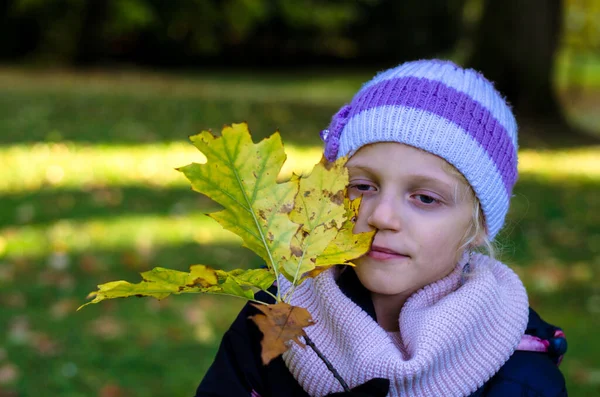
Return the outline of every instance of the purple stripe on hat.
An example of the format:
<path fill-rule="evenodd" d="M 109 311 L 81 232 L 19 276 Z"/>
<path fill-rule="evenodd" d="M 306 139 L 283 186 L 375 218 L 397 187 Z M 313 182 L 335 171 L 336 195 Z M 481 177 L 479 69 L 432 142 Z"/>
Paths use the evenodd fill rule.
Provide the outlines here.
<path fill-rule="evenodd" d="M 511 192 L 517 177 L 516 167 L 512 166 L 517 164 L 516 155 L 516 150 L 504 126 L 494 117 L 490 111 L 466 94 L 439 82 L 423 78 L 407 77 L 386 80 L 366 88 L 357 95 L 352 102 L 348 119 L 365 110 L 381 106 L 405 106 L 424 110 L 444 118 L 456 124 L 463 129 L 483 147 L 495 164 L 500 173 L 507 192 Z"/>

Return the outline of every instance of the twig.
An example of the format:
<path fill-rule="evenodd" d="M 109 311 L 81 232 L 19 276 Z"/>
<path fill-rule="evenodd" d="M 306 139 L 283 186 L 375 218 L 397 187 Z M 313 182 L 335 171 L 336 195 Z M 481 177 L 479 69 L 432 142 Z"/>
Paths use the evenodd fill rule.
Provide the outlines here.
<path fill-rule="evenodd" d="M 325 364 L 329 370 L 338 381 L 341 385 L 345 392 L 349 392 L 351 391 L 348 385 L 329 361 L 316 346 L 312 340 L 307 336 L 305 334 L 304 338 L 308 346 L 312 348 L 312 349 Z"/>

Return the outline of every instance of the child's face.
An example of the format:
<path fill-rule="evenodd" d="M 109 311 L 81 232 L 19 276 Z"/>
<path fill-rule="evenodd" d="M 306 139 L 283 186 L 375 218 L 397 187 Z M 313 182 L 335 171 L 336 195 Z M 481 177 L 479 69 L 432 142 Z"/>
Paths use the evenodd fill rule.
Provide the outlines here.
<path fill-rule="evenodd" d="M 465 192 L 469 190 L 458 178 L 446 171 L 448 164 L 441 158 L 406 145 L 395 143 L 377 143 L 363 147 L 346 162 L 350 177 L 349 192 L 351 198 L 363 195 L 359 214 L 355 227 L 355 232 L 376 230 L 371 252 L 355 261 L 356 272 L 362 284 L 373 293 L 385 295 L 401 295 L 406 297 L 421 288 L 444 277 L 452 271 L 462 253 L 459 249 L 466 230 L 471 223 L 473 207 L 473 198 Z"/>

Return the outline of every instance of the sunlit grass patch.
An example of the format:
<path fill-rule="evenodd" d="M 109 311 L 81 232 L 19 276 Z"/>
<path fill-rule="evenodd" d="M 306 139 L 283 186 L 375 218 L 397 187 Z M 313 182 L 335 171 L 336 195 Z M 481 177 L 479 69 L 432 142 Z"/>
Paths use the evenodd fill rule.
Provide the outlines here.
<path fill-rule="evenodd" d="M 192 242 L 204 244 L 231 242 L 242 242 L 237 236 L 225 230 L 213 220 L 202 214 L 190 213 L 180 216 L 123 216 L 109 219 L 78 221 L 63 219 L 47 225 L 30 225 L 0 229 L 0 255 L 8 258 L 23 257 L 32 258 L 50 256 L 49 261 L 56 260 L 56 266 L 60 267 L 66 253 L 78 253 L 94 250 L 124 250 L 132 248 L 142 253 L 150 254 L 157 246 L 170 246 Z"/>
<path fill-rule="evenodd" d="M 39 143 L 32 145 L 14 145 L 0 149 L 0 154 L 6 170 L 0 181 L 0 192 L 14 193 L 26 191 L 34 191 L 44 188 L 80 188 L 104 186 L 146 186 L 163 187 L 188 185 L 187 179 L 174 169 L 192 162 L 206 162 L 205 156 L 189 143 L 157 143 L 145 145 L 86 145 L 70 143 Z M 286 144 L 285 149 L 289 157 L 281 172 L 281 178 L 285 180 L 292 172 L 303 173 L 310 171 L 321 155 L 321 147 L 303 147 Z"/>
<path fill-rule="evenodd" d="M 0 181 L 0 192 L 14 193 L 24 191 L 34 191 L 44 187 L 59 188 L 81 188 L 103 186 L 152 186 L 156 187 L 183 186 L 189 183 L 175 168 L 193 162 L 205 162 L 205 157 L 195 148 L 186 142 L 174 143 L 157 143 L 142 145 L 94 145 L 76 144 L 68 143 L 39 143 L 32 145 L 14 145 L 0 149 L 0 154 L 6 171 Z M 543 151 L 525 150 L 520 152 L 519 168 L 521 173 L 529 175 L 536 175 L 552 179 L 570 177 L 600 179 L 600 146 L 581 149 L 569 149 L 553 151 Z M 292 171 L 299 173 L 309 172 L 320 159 L 322 148 L 318 146 L 298 146 L 286 143 L 285 148 L 288 158 L 281 172 L 281 180 L 290 175 Z"/>
<path fill-rule="evenodd" d="M 522 174 L 539 176 L 549 179 L 562 179 L 570 177 L 580 178 L 584 178 L 592 180 L 600 180 L 600 146 L 577 149 L 570 149 L 546 151 L 530 150 L 524 150 L 519 153 L 519 172 Z"/>
<path fill-rule="evenodd" d="M 44 187 L 72 187 L 85 188 L 89 186 L 149 185 L 164 186 L 185 183 L 185 178 L 174 169 L 193 161 L 200 162 L 205 161 L 205 157 L 191 145 L 184 143 L 125 146 L 81 145 L 69 143 L 39 143 L 32 145 L 15 145 L 0 149 L 0 155 L 9 171 L 0 181 L 0 191 L 11 192 L 39 190 Z"/>

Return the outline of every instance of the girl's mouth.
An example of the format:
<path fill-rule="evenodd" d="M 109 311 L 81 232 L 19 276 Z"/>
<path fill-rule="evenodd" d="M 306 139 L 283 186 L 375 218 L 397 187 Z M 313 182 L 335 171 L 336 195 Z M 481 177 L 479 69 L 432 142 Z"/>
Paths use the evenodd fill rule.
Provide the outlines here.
<path fill-rule="evenodd" d="M 394 259 L 407 258 L 408 256 L 397 252 L 387 248 L 378 246 L 372 246 L 371 249 L 367 255 L 371 258 L 378 260 L 385 260 Z"/>

